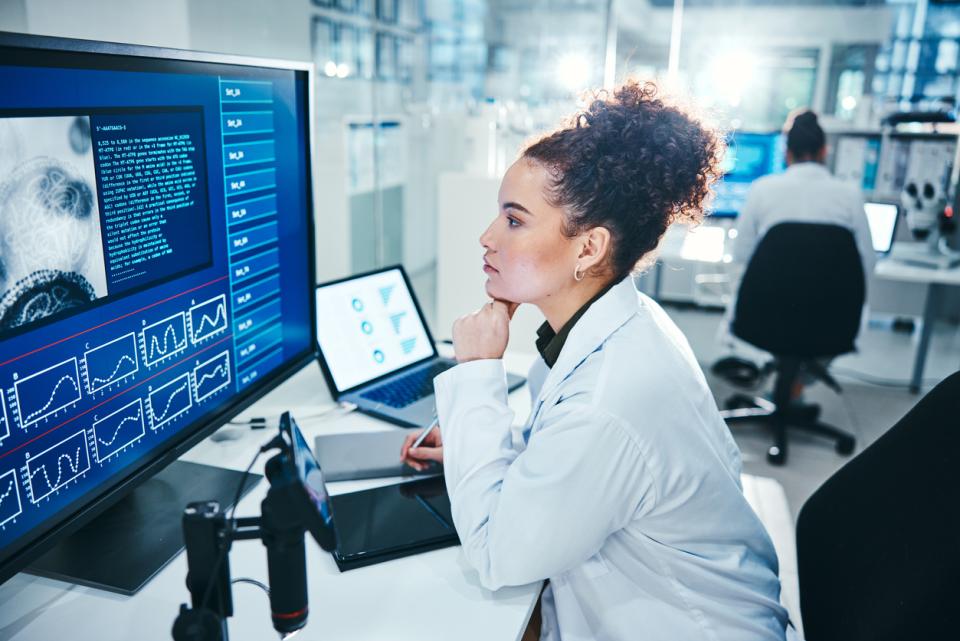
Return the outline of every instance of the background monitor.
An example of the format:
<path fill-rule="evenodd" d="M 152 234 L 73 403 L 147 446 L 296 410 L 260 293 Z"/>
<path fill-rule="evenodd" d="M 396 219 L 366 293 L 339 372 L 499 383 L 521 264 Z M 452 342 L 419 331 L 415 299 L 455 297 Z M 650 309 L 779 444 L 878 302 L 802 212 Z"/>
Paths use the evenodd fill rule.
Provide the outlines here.
<path fill-rule="evenodd" d="M 313 266 L 309 144 L 310 67 L 161 49 L 0 34 L 0 267 L 0 582 L 119 499 L 313 356 Z"/>
<path fill-rule="evenodd" d="M 896 230 L 899 209 L 896 204 L 877 202 L 865 202 L 864 207 L 867 218 L 874 250 L 879 253 L 886 253 L 891 250 Z"/>
<path fill-rule="evenodd" d="M 779 173 L 785 169 L 785 149 L 783 137 L 779 132 L 769 133 L 736 132 L 730 137 L 722 168 L 724 174 L 723 178 L 715 187 L 715 196 L 710 215 L 716 217 L 736 217 L 742 208 L 750 187 L 755 180 L 768 174 Z"/>

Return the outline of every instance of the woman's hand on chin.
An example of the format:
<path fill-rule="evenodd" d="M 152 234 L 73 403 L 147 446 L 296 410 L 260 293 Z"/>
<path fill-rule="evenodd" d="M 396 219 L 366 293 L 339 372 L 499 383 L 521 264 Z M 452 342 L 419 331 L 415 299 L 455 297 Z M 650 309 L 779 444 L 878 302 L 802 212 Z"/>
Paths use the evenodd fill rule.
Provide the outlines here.
<path fill-rule="evenodd" d="M 455 321 L 452 331 L 455 356 L 459 363 L 483 359 L 501 359 L 505 350 L 509 337 L 509 323 L 519 304 L 512 302 L 494 299 L 475 312 L 461 317 Z"/>

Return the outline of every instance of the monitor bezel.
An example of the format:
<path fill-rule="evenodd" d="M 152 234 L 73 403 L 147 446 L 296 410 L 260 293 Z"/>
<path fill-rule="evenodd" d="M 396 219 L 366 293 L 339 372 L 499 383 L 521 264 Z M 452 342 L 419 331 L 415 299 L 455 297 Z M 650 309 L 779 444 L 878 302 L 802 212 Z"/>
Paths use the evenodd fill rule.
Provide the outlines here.
<path fill-rule="evenodd" d="M 353 392 L 419 366 L 439 356 L 435 341 L 407 273 L 402 264 L 395 264 L 317 284 L 314 289 L 314 297 L 313 306 L 316 312 L 316 291 L 323 288 L 397 269 L 399 270 L 411 296 L 416 310 L 430 342 L 432 354 L 412 363 L 343 390 L 338 389 L 317 336 L 316 316 L 314 316 L 313 341 L 315 346 L 317 360 L 331 393 L 337 400 L 342 396 Z"/>
<path fill-rule="evenodd" d="M 192 430 L 184 430 L 168 446 L 140 463 L 84 505 L 67 515 L 22 546 L 0 553 L 0 584 L 4 583 L 60 541 L 90 522 L 210 435 L 226 422 L 246 409 L 316 358 L 315 329 L 316 325 L 315 306 L 311 300 L 309 307 L 309 328 L 311 339 L 304 351 L 293 356 L 273 374 L 240 393 L 236 401 L 205 419 Z M 150 59 L 155 61 L 188 62 L 296 71 L 297 83 L 303 76 L 306 123 L 305 170 L 307 221 L 307 271 L 304 289 L 305 295 L 314 296 L 315 272 L 315 212 L 312 182 L 315 151 L 315 137 L 313 133 L 315 69 L 313 63 L 128 44 L 31 35 L 0 31 L 0 48 L 28 49 L 41 56 L 44 51 L 54 54 L 94 54 L 112 58 L 116 61 L 121 57 Z"/>

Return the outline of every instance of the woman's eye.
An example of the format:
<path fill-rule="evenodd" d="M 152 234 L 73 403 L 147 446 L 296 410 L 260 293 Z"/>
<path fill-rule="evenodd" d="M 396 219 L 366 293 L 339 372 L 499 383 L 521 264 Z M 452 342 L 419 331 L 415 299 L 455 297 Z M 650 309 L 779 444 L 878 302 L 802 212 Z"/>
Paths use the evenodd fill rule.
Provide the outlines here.
<path fill-rule="evenodd" d="M 516 227 L 520 225 L 520 222 L 515 218 L 511 216 L 507 217 L 509 227 Z"/>

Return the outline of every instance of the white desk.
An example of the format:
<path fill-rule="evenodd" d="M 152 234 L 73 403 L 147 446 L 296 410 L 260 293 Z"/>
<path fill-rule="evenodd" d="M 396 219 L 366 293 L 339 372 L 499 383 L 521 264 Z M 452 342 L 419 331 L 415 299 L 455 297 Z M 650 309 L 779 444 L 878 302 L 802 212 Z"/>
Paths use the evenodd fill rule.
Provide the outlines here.
<path fill-rule="evenodd" d="M 519 639 L 540 591 L 540 583 L 490 592 L 480 586 L 475 572 L 467 566 L 458 546 L 340 573 L 330 555 L 322 550 L 307 536 L 307 555 L 310 617 L 298 638 L 322 641 L 459 639 L 483 641 Z M 185 586 L 186 560 L 182 553 L 132 598 L 19 573 L 0 588 L 0 640 L 45 641 L 53 639 L 116 641 L 168 639 L 180 603 L 190 600 Z M 289 408 L 295 416 L 313 414 L 332 403 L 317 364 L 310 365 L 251 407 L 240 417 L 275 416 Z M 207 439 L 185 455 L 184 459 L 243 471 L 258 446 L 273 436 L 272 431 L 226 426 L 218 434 L 240 438 L 217 442 Z M 235 615 L 229 621 L 229 634 L 232 641 L 276 639 L 270 620 L 268 597 L 258 588 L 246 583 L 233 585 Z M 230 558 L 232 577 L 251 577 L 267 583 L 266 552 L 260 541 L 240 541 L 233 545 Z M 308 440 L 321 433 L 399 429 L 357 413 L 336 418 L 298 421 Z M 238 505 L 237 516 L 256 515 L 269 485 L 263 480 Z M 388 480 L 330 483 L 332 495 L 392 482 Z M 524 387 L 511 395 L 510 402 L 522 421 L 529 411 L 529 394 Z M 508 356 L 507 365 L 513 371 L 526 373 L 532 355 Z"/>
<path fill-rule="evenodd" d="M 936 316 L 944 290 L 951 286 L 960 286 L 960 267 L 949 269 L 933 269 L 908 265 L 892 259 L 884 259 L 877 263 L 874 272 L 877 277 L 891 280 L 927 284 L 926 301 L 924 307 L 922 327 L 916 351 L 910 386 L 912 392 L 917 393 L 921 390 L 926 357 Z"/>
<path fill-rule="evenodd" d="M 701 296 L 697 290 L 700 280 L 715 284 L 722 283 L 727 275 L 729 230 L 726 226 L 719 225 L 705 225 L 691 231 L 680 225 L 674 225 L 668 229 L 659 248 L 659 258 L 668 263 L 687 261 L 698 266 L 694 279 L 693 301 L 698 303 Z M 929 343 L 940 302 L 947 287 L 960 285 L 960 267 L 949 269 L 934 269 L 909 265 L 890 258 L 883 258 L 876 263 L 872 277 L 885 280 L 928 285 L 922 314 L 923 322 L 915 356 L 909 389 L 914 393 L 920 392 Z M 658 261 L 652 275 L 653 283 L 651 295 L 659 300 L 662 288 L 663 265 Z M 705 275 L 698 272 L 707 265 L 714 272 Z M 729 283 L 727 295 L 731 295 L 734 284 Z M 723 302 L 720 297 L 715 302 Z"/>
<path fill-rule="evenodd" d="M 732 224 L 730 219 L 709 220 L 699 227 L 691 229 L 684 225 L 676 224 L 668 228 L 657 250 L 657 260 L 649 273 L 649 285 L 646 291 L 656 300 L 686 301 L 708 306 L 725 306 L 732 294 L 733 279 L 730 253 L 732 246 L 730 235 Z"/>
<path fill-rule="evenodd" d="M 340 573 L 329 555 L 307 538 L 307 553 L 310 618 L 297 638 L 321 641 L 424 641 L 517 640 L 524 630 L 542 586 L 538 583 L 490 592 L 479 585 L 476 573 L 467 565 L 458 546 Z M 185 554 L 180 554 L 133 598 L 19 573 L 0 588 L 0 641 L 45 641 L 62 638 L 68 630 L 70 641 L 126 641 L 167 640 L 180 603 L 188 601 Z M 780 558 L 782 599 L 794 621 L 800 622 L 793 526 L 783 489 L 775 480 L 743 475 L 744 493 L 770 534 Z M 276 416 L 286 409 L 305 417 L 332 403 L 318 367 L 312 363 L 238 417 Z M 237 436 L 236 440 L 204 441 L 182 458 L 243 471 L 257 447 L 272 437 L 272 431 L 229 426 L 218 431 L 218 436 Z M 275 639 L 267 596 L 257 587 L 247 584 L 233 585 L 235 615 L 229 621 L 229 634 L 232 641 Z M 325 433 L 400 429 L 355 412 L 338 418 L 297 421 L 308 440 Z M 230 557 L 232 578 L 249 577 L 267 582 L 266 553 L 260 541 L 240 541 L 233 544 Z M 263 480 L 238 504 L 237 516 L 256 515 L 269 485 Z M 390 483 L 397 479 L 330 483 L 332 495 Z M 528 416 L 530 400 L 526 386 L 510 395 L 510 403 L 520 422 Z M 530 354 L 508 354 L 505 360 L 509 370 L 525 373 L 534 356 Z"/>

